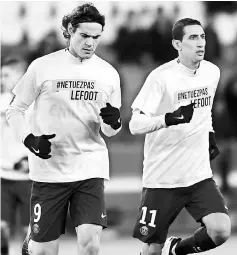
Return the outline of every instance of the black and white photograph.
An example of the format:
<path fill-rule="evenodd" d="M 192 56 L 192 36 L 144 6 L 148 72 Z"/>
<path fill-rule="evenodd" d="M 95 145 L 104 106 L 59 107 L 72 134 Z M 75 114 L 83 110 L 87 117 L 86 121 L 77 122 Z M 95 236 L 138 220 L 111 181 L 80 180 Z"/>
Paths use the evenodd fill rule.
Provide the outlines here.
<path fill-rule="evenodd" d="M 0 1 L 0 110 L 1 114 L 0 127 L 1 255 L 186 255 L 198 253 L 208 255 L 237 255 L 237 44 L 237 1 L 129 1 Z"/>

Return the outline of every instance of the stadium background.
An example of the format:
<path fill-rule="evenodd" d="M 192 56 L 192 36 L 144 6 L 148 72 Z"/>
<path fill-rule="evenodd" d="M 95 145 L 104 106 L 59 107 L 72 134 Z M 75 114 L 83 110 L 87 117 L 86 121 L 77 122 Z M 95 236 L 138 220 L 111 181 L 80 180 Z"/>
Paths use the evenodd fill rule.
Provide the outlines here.
<path fill-rule="evenodd" d="M 237 160 L 236 156 L 237 150 L 236 138 L 237 134 L 237 116 L 235 112 L 237 108 L 237 20 L 237 2 L 205 2 L 195 1 L 191 2 L 131 1 L 94 1 L 95 6 L 106 16 L 106 23 L 97 54 L 115 66 L 120 74 L 122 90 L 122 104 L 121 113 L 123 121 L 123 129 L 115 138 L 105 138 L 110 150 L 111 174 L 111 181 L 106 184 L 106 196 L 108 212 L 109 228 L 104 234 L 104 239 L 107 244 L 104 249 L 106 255 L 109 251 L 109 247 L 113 245 L 113 240 L 123 240 L 124 249 L 127 245 L 133 255 L 139 252 L 136 240 L 129 241 L 135 219 L 140 198 L 144 136 L 132 136 L 127 128 L 131 115 L 131 104 L 141 87 L 148 73 L 157 66 L 176 57 L 176 53 L 171 44 L 171 29 L 174 22 L 180 18 L 189 17 L 199 19 L 205 28 L 207 43 L 205 58 L 217 64 L 221 70 L 221 78 L 215 99 L 213 112 L 217 141 L 221 151 L 221 156 L 212 163 L 214 177 L 224 193 L 230 210 L 234 233 L 237 228 Z M 29 63 L 36 58 L 65 47 L 66 43 L 62 35 L 61 22 L 63 15 L 68 14 L 74 7 L 86 1 L 63 2 L 55 1 L 26 1 L 0 1 L 1 61 L 10 56 L 26 58 Z M 184 235 L 191 232 L 198 226 L 184 210 L 170 229 L 170 233 L 178 232 Z M 67 226 L 67 234 L 63 238 L 70 243 L 75 234 L 69 219 Z M 18 222 L 16 222 L 15 230 L 12 237 L 15 249 L 19 248 Z M 231 245 L 236 251 L 237 247 L 236 241 L 230 240 Z M 68 249 L 64 242 L 62 248 Z"/>

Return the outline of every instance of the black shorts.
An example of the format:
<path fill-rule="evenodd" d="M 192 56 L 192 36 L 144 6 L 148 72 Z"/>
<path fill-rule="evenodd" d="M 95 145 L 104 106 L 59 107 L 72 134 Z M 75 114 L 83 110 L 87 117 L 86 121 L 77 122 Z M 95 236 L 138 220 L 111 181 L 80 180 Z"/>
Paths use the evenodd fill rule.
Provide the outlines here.
<path fill-rule="evenodd" d="M 68 209 L 70 213 L 74 227 L 76 227 L 82 224 L 93 224 L 100 225 L 104 228 L 107 227 L 107 220 L 104 195 L 104 179 L 98 178 L 89 179 L 81 181 L 65 183 L 55 183 L 33 182 L 31 200 L 31 216 L 30 223 L 32 240 L 39 242 L 46 242 L 58 239 L 60 235 L 65 233 L 65 227 Z"/>
<path fill-rule="evenodd" d="M 32 181 L 28 180 L 9 180 L 1 178 L 1 220 L 8 222 L 10 225 L 15 224 L 16 211 L 19 207 L 21 225 L 23 226 L 27 226 L 29 225 L 30 213 L 30 195 L 32 183 Z"/>
<path fill-rule="evenodd" d="M 168 189 L 164 188 L 143 188 L 140 208 L 139 209 L 139 214 L 134 228 L 133 237 L 139 239 L 145 243 L 156 243 L 163 244 L 166 240 L 169 227 L 184 207 L 196 221 L 202 223 L 202 218 L 207 215 L 219 212 L 228 214 L 228 210 L 225 204 L 224 199 L 215 182 L 212 178 L 210 178 L 188 187 Z"/>

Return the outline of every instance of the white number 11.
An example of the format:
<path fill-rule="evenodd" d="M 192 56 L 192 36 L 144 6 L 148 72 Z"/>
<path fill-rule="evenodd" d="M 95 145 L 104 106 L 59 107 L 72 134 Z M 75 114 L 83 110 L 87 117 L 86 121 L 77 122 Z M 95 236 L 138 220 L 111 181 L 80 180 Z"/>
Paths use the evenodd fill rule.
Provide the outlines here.
<path fill-rule="evenodd" d="M 152 227 L 156 227 L 155 222 L 155 221 L 157 210 L 150 210 L 151 218 L 150 223 L 148 223 L 148 225 Z M 142 224 L 147 224 L 146 221 L 145 222 L 147 211 L 147 207 L 143 207 L 141 208 L 142 210 L 142 216 L 140 222 Z"/>

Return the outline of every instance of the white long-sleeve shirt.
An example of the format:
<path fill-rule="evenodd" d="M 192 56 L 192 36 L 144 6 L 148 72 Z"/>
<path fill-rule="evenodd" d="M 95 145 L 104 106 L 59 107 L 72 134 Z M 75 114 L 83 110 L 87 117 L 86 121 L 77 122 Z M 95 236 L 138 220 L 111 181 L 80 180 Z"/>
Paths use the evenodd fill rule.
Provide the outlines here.
<path fill-rule="evenodd" d="M 215 93 L 220 77 L 220 71 L 218 67 L 207 61 L 202 61 L 199 68 L 195 71 L 187 68 L 175 59 L 157 68 L 150 73 L 145 82 L 142 88 L 132 105 L 133 113 L 129 126 L 132 134 L 146 134 L 144 149 L 143 176 L 143 186 L 150 188 L 172 188 L 189 186 L 207 178 L 212 177 L 209 158 L 209 132 L 213 130 L 212 125 L 211 110 Z M 176 110 L 182 105 L 186 105 L 194 102 L 194 113 L 190 123 L 167 127 L 165 123 L 165 114 Z"/>
<path fill-rule="evenodd" d="M 33 61 L 26 73 L 13 90 L 13 92 L 16 96 L 12 103 L 8 108 L 7 113 L 7 118 L 11 126 L 13 127 L 18 138 L 23 140 L 30 132 L 37 136 L 44 134 L 56 134 L 56 137 L 50 140 L 52 144 L 51 149 L 51 158 L 46 160 L 39 158 L 29 151 L 30 179 L 43 182 L 69 182 L 97 177 L 102 178 L 109 179 L 109 166 L 108 151 L 105 143 L 99 133 L 100 129 L 108 136 L 115 135 L 120 129 L 114 130 L 108 125 L 104 124 L 99 114 L 102 107 L 105 107 L 108 101 L 114 107 L 121 108 L 121 102 L 120 79 L 116 70 L 108 63 L 94 54 L 91 59 L 85 60 L 81 62 L 67 51 L 61 50 Z M 24 112 L 34 101 L 34 107 L 30 125 L 30 130 L 27 130 L 23 120 Z"/>
<path fill-rule="evenodd" d="M 0 94 L 0 112 L 1 116 L 0 123 L 1 136 L 0 155 L 0 177 L 4 179 L 13 180 L 29 180 L 29 176 L 28 172 L 23 172 L 14 170 L 14 164 L 20 161 L 23 157 L 27 157 L 28 153 L 27 149 L 22 142 L 17 141 L 15 137 L 12 129 L 7 122 L 5 113 L 8 106 L 12 99 L 12 93 L 8 92 Z"/>

